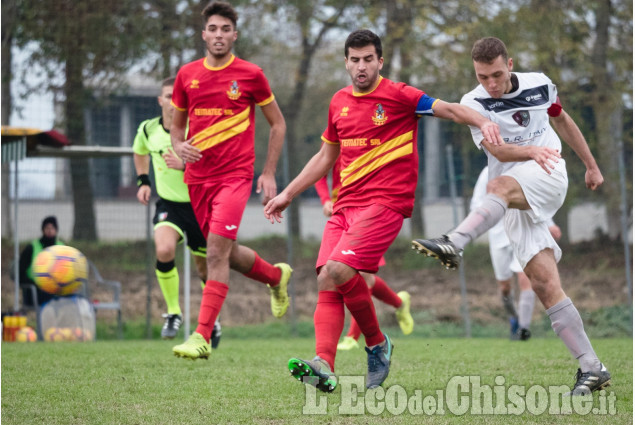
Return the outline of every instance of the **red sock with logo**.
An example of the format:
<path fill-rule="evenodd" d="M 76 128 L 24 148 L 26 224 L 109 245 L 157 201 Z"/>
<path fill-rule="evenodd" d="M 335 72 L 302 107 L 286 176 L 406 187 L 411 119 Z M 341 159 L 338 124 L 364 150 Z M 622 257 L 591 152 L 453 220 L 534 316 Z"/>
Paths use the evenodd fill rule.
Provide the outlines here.
<path fill-rule="evenodd" d="M 203 291 L 198 321 L 198 325 L 196 331 L 204 337 L 207 342 L 209 343 L 215 322 L 219 314 L 227 294 L 228 290 L 228 285 L 218 281 L 208 280 Z"/>
<path fill-rule="evenodd" d="M 344 310 L 344 302 L 341 294 L 336 291 L 318 291 L 318 299 L 314 316 L 314 322 L 316 346 L 316 354 L 331 366 L 332 371 L 335 371 L 334 364 L 338 341 L 344 326 L 345 311 Z"/>
<path fill-rule="evenodd" d="M 251 279 L 267 284 L 273 287 L 278 285 L 282 272 L 280 268 L 276 267 L 259 257 L 257 253 L 254 252 L 255 257 L 255 261 L 250 271 L 243 274 Z"/>
<path fill-rule="evenodd" d="M 383 334 L 380 329 L 368 286 L 362 276 L 357 272 L 354 277 L 342 284 L 337 286 L 337 290 L 343 297 L 346 306 L 352 314 L 365 337 L 366 345 L 370 347 L 382 343 L 385 339 Z"/>
<path fill-rule="evenodd" d="M 394 291 L 388 286 L 384 280 L 377 276 L 375 276 L 375 283 L 371 290 L 371 294 L 375 297 L 383 302 L 396 308 L 400 308 L 402 301 Z"/>

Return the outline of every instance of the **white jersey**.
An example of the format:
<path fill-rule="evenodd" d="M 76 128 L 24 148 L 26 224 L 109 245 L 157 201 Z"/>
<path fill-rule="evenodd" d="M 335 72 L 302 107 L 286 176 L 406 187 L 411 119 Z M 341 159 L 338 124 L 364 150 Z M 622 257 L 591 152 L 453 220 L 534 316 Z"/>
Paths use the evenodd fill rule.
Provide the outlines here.
<path fill-rule="evenodd" d="M 518 89 L 499 98 L 492 98 L 481 84 L 470 92 L 464 95 L 460 103 L 475 110 L 491 121 L 499 125 L 502 138 L 506 143 L 521 146 L 531 145 L 551 147 L 561 152 L 561 142 L 558 136 L 549 123 L 548 108 L 557 101 L 557 92 L 556 87 L 547 76 L 541 73 L 514 73 L 518 80 L 519 85 Z M 500 175 L 523 162 L 500 162 L 487 151 L 490 179 Z M 474 143 L 478 148 L 482 149 L 481 143 L 484 138 L 479 128 L 470 126 Z"/>

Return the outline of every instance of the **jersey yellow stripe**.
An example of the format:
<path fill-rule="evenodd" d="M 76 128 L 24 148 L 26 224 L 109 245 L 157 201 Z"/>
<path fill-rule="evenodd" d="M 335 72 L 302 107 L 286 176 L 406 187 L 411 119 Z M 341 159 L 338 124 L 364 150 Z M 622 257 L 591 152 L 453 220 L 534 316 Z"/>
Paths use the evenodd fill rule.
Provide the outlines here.
<path fill-rule="evenodd" d="M 348 185 L 361 178 L 378 168 L 394 160 L 412 153 L 413 149 L 411 142 L 413 135 L 413 131 L 408 132 L 391 140 L 366 153 L 358 158 L 341 171 L 341 177 L 342 185 Z M 395 148 L 400 147 L 387 154 L 384 153 Z M 406 142 L 407 145 L 398 147 Z"/>
<path fill-rule="evenodd" d="M 335 142 L 333 142 L 327 139 L 323 136 L 322 135 L 321 140 L 324 142 L 328 144 L 335 145 L 339 145 L 339 143 Z"/>
<path fill-rule="evenodd" d="M 194 135 L 194 140 L 192 144 L 202 150 L 207 149 L 232 137 L 244 131 L 249 127 L 250 121 L 249 122 L 250 106 L 242 112 L 230 118 L 217 123 Z"/>
<path fill-rule="evenodd" d="M 259 103 L 256 104 L 259 106 L 265 106 L 274 101 L 275 97 L 273 94 L 271 96 Z"/>

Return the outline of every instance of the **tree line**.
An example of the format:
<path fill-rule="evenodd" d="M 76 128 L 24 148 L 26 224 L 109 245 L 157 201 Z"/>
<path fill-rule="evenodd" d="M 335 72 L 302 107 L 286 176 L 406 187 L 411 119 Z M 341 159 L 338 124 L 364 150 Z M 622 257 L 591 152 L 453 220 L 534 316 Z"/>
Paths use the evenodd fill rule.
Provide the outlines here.
<path fill-rule="evenodd" d="M 231 2 L 239 12 L 237 55 L 263 67 L 287 121 L 287 149 L 291 177 L 295 176 L 309 157 L 319 149 L 329 99 L 336 90 L 350 83 L 343 68 L 343 44 L 348 32 L 361 27 L 369 28 L 383 37 L 385 65 L 381 75 L 417 86 L 433 96 L 454 102 L 476 85 L 469 52 L 475 39 L 494 35 L 505 41 L 518 71 L 544 71 L 557 85 L 564 106 L 582 129 L 607 180 L 598 194 L 584 190 L 584 166 L 577 160 L 568 161 L 571 183 L 567 202 L 560 213 L 564 218 L 571 203 L 587 200 L 606 203 L 610 238 L 620 238 L 620 191 L 618 170 L 626 166 L 629 218 L 632 213 L 632 77 L 633 3 L 625 0 L 321 0 L 240 0 Z M 83 111 L 113 91 L 125 91 L 125 75 L 132 70 L 157 80 L 176 73 L 180 66 L 204 55 L 201 12 L 208 0 L 2 0 L 2 124 L 7 124 L 12 105 L 9 87 L 13 81 L 21 86 L 18 96 L 52 91 L 62 101 L 63 112 L 56 123 L 74 144 L 87 144 Z M 88 159 L 72 158 L 71 167 L 75 220 L 73 239 L 97 239 L 91 185 L 85 184 L 89 174 Z M 473 183 L 480 170 L 473 169 L 474 158 L 483 154 L 474 148 L 468 130 L 446 122 L 443 143 L 452 143 L 459 156 L 464 181 Z M 33 87 L 29 74 L 12 75 L 12 47 L 28 51 L 27 62 L 45 70 L 47 84 Z M 293 203 L 289 212 L 293 236 L 299 235 L 298 203 Z M 412 229 L 419 234 L 423 231 L 422 217 L 414 216 Z M 264 158 L 266 145 L 257 143 L 257 158 Z M 471 195 L 470 184 L 465 184 L 464 197 Z M 565 144 L 564 157 L 575 156 Z M 267 140 L 263 134 L 256 140 Z"/>

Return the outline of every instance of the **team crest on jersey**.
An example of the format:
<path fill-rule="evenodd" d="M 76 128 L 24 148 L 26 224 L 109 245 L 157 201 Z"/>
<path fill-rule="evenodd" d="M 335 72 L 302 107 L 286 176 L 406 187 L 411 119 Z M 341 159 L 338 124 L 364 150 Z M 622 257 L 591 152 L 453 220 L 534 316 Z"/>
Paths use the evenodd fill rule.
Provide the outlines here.
<path fill-rule="evenodd" d="M 166 212 L 160 212 L 157 218 L 159 222 L 165 221 L 167 219 L 168 215 L 168 213 Z"/>
<path fill-rule="evenodd" d="M 518 111 L 512 115 L 513 118 L 516 123 L 521 126 L 526 127 L 529 125 L 530 121 L 530 115 L 528 111 Z"/>
<path fill-rule="evenodd" d="M 228 96 L 231 100 L 236 100 L 240 97 L 242 93 L 240 92 L 239 87 L 237 81 L 233 80 L 232 81 L 230 85 L 230 89 L 226 92 Z"/>
<path fill-rule="evenodd" d="M 348 106 L 344 106 L 346 107 L 343 107 L 341 111 L 340 116 L 348 116 L 349 107 Z"/>
<path fill-rule="evenodd" d="M 381 104 L 377 104 L 377 107 L 373 116 L 372 119 L 375 125 L 382 125 L 386 122 L 387 118 L 386 112 Z"/>
<path fill-rule="evenodd" d="M 198 80 L 195 79 L 191 81 L 190 88 L 193 89 L 198 89 L 199 87 L 199 80 Z"/>

